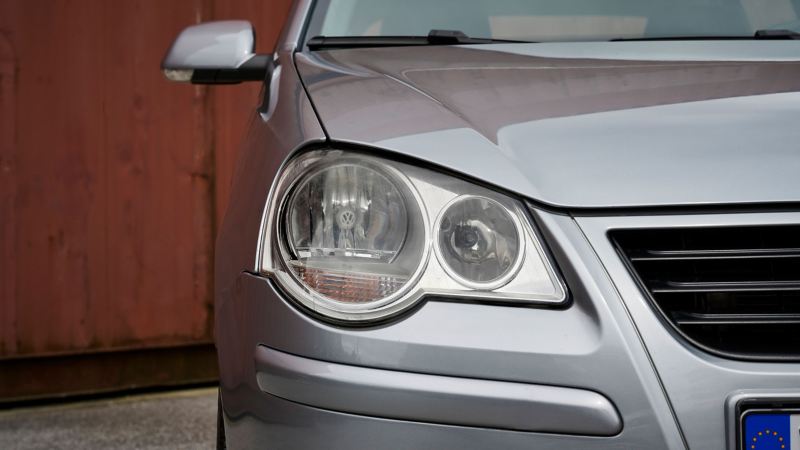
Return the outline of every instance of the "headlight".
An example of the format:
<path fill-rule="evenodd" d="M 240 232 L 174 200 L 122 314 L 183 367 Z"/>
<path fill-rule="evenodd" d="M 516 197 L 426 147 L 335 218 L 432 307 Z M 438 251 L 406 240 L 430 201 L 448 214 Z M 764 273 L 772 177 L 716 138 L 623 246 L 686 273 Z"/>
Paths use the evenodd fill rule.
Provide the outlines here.
<path fill-rule="evenodd" d="M 487 197 L 463 196 L 455 199 L 442 212 L 436 225 L 436 250 L 445 268 L 451 276 L 465 286 L 476 289 L 490 290 L 502 286 L 515 275 L 523 256 L 524 244 L 521 228 L 516 217 L 498 202 Z"/>
<path fill-rule="evenodd" d="M 273 189 L 266 213 L 261 246 L 261 272 L 270 276 L 296 301 L 322 317 L 343 322 L 365 322 L 383 319 L 407 309 L 426 295 L 445 297 L 523 303 L 560 304 L 566 300 L 566 290 L 538 239 L 527 213 L 520 202 L 497 192 L 450 176 L 414 166 L 352 152 L 325 150 L 305 153 L 289 162 Z"/>
<path fill-rule="evenodd" d="M 426 227 L 422 211 L 412 192 L 413 188 L 394 170 L 356 158 L 343 158 L 335 163 L 313 169 L 300 178 L 290 195 L 279 224 L 284 226 L 282 235 L 288 246 L 282 254 L 284 261 L 296 280 L 304 287 L 326 298 L 346 305 L 371 304 L 394 298 L 404 290 L 424 262 L 425 232 Z"/>

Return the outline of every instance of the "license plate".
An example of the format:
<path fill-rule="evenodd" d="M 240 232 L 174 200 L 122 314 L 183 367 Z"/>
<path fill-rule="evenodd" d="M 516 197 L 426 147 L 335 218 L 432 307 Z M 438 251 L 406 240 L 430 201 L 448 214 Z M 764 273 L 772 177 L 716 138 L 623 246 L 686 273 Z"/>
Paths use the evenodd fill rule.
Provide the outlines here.
<path fill-rule="evenodd" d="M 800 411 L 783 412 L 777 411 L 764 411 L 753 410 L 745 412 L 742 418 L 742 450 L 800 450 Z"/>

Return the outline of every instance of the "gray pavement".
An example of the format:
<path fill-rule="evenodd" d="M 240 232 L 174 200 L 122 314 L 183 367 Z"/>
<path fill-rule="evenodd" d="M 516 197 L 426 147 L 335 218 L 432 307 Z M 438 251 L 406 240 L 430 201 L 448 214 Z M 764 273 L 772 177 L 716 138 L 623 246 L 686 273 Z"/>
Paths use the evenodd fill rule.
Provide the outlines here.
<path fill-rule="evenodd" d="M 160 394 L 150 394 L 39 407 L 0 410 L 0 449 L 209 449 L 215 446 L 217 393 L 216 388 L 177 391 Z"/>

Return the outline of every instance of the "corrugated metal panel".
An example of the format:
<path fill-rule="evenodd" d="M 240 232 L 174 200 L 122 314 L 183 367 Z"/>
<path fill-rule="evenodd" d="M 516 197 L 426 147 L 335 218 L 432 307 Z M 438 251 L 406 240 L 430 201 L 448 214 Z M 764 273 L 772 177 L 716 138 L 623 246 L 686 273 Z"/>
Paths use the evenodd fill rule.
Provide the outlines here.
<path fill-rule="evenodd" d="M 15 221 L 10 218 L 14 207 L 16 192 L 15 95 L 16 59 L 10 41 L 0 32 L 0 355 L 16 351 L 16 305 L 14 301 L 15 294 L 16 268 L 15 260 L 16 240 Z"/>
<path fill-rule="evenodd" d="M 0 362 L 41 356 L 171 347 L 212 341 L 212 255 L 215 223 L 226 202 L 235 152 L 257 96 L 258 84 L 222 88 L 212 96 L 208 88 L 176 85 L 164 80 L 158 68 L 165 51 L 181 28 L 203 20 L 232 17 L 250 19 L 257 25 L 261 49 L 272 48 L 290 1 L 134 0 L 117 1 L 97 0 L 0 0 L 0 307 Z"/>
<path fill-rule="evenodd" d="M 206 129 L 211 126 L 205 89 L 181 89 L 164 81 L 158 70 L 161 55 L 178 29 L 204 16 L 203 1 L 62 1 L 33 2 L 13 1 L 1 15 L 17 54 L 15 174 L 16 194 L 11 209 L 3 212 L 4 220 L 15 221 L 15 291 L 9 300 L 15 304 L 16 344 L 4 346 L 3 356 L 39 354 L 184 342 L 210 338 L 210 259 L 212 238 L 211 199 L 212 142 Z"/>

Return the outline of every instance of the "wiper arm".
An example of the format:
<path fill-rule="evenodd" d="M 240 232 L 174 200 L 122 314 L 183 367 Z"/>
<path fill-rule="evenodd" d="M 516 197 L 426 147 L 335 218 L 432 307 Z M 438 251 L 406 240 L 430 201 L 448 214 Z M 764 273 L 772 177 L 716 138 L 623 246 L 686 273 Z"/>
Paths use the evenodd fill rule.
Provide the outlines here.
<path fill-rule="evenodd" d="M 655 37 L 625 38 L 621 38 L 611 39 L 612 42 L 635 41 L 677 41 L 700 40 L 794 40 L 800 40 L 800 33 L 790 30 L 778 29 L 774 30 L 770 29 L 756 31 L 754 35 L 750 36 L 711 36 L 707 35 L 701 36 L 677 36 Z"/>
<path fill-rule="evenodd" d="M 316 36 L 309 39 L 306 44 L 310 50 L 377 47 L 402 46 L 437 45 L 458 45 L 504 43 L 521 43 L 530 41 L 508 40 L 485 38 L 473 38 L 458 30 L 431 30 L 427 36 L 342 36 L 338 37 Z"/>
<path fill-rule="evenodd" d="M 765 30 L 757 30 L 754 36 L 755 39 L 772 40 L 800 40 L 800 33 L 791 30 L 781 29 L 765 29 Z"/>

